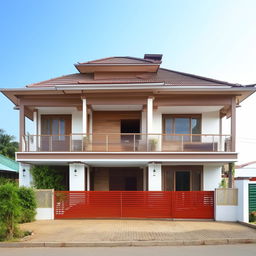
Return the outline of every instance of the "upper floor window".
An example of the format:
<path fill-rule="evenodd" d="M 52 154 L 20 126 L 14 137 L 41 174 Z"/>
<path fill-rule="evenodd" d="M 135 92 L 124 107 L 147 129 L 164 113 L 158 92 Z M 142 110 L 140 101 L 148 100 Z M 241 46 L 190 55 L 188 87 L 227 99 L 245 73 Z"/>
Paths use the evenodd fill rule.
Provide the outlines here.
<path fill-rule="evenodd" d="M 163 115 L 163 133 L 167 135 L 165 136 L 166 140 L 168 140 L 181 141 L 179 140 L 188 141 L 199 141 L 201 140 L 200 136 L 195 136 L 201 134 L 201 115 L 186 115 L 182 114 L 178 115 L 173 115 L 169 114 L 167 115 Z"/>

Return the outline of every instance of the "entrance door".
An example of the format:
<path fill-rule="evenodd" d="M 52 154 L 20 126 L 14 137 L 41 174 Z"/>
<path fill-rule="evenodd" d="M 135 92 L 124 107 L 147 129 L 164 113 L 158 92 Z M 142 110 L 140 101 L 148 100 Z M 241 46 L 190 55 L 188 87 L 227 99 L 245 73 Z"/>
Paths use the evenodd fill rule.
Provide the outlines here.
<path fill-rule="evenodd" d="M 42 115 L 41 118 L 41 150 L 44 151 L 69 151 L 70 143 L 71 123 L 71 115 Z"/>
<path fill-rule="evenodd" d="M 190 171 L 177 171 L 176 174 L 176 182 L 175 187 L 176 185 L 176 191 L 190 191 Z"/>
<path fill-rule="evenodd" d="M 137 189 L 137 177 L 126 177 L 125 180 L 125 191 L 136 191 Z"/>

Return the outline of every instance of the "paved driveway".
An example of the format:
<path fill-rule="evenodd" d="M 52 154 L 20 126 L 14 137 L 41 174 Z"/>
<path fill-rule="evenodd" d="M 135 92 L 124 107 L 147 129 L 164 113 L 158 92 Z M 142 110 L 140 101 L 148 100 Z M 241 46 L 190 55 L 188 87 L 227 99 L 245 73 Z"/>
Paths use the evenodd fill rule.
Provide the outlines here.
<path fill-rule="evenodd" d="M 48 221 L 37 221 L 30 223 L 23 224 L 20 226 L 24 229 L 33 231 L 34 234 L 25 241 L 38 242 L 90 242 L 113 241 L 163 241 L 194 240 L 223 239 L 237 238 L 246 239 L 256 239 L 256 230 L 237 223 L 229 223 L 209 221 L 178 221 L 156 220 L 54 220 Z"/>

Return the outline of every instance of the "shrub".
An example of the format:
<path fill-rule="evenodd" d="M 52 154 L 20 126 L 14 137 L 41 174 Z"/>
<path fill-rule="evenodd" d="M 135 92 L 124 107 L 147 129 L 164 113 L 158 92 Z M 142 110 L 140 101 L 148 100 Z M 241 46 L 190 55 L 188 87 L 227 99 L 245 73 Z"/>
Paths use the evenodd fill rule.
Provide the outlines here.
<path fill-rule="evenodd" d="M 252 222 L 256 222 L 256 211 L 252 211 L 251 213 L 250 211 L 249 217 L 249 221 Z"/>
<path fill-rule="evenodd" d="M 31 171 L 33 178 L 35 188 L 40 189 L 47 189 L 64 190 L 64 186 L 62 184 L 63 180 L 63 176 L 56 170 L 47 166 L 34 166 L 31 170 Z"/>
<path fill-rule="evenodd" d="M 3 177 L 0 177 L 0 186 L 5 184 L 8 183 L 13 183 L 17 185 L 19 184 L 15 181 L 15 180 Z"/>
<path fill-rule="evenodd" d="M 19 218 L 19 222 L 21 223 L 30 222 L 35 220 L 36 210 L 37 205 L 36 204 L 35 192 L 34 191 L 32 188 L 20 187 L 18 190 L 18 194 L 20 201 L 20 205 L 22 210 Z"/>
<path fill-rule="evenodd" d="M 18 187 L 14 184 L 10 183 L 6 183 L 6 184 L 0 186 L 0 218 L 1 236 L 2 238 L 6 238 L 8 240 L 13 239 L 19 232 L 17 225 L 21 212 L 20 201 L 18 194 Z"/>

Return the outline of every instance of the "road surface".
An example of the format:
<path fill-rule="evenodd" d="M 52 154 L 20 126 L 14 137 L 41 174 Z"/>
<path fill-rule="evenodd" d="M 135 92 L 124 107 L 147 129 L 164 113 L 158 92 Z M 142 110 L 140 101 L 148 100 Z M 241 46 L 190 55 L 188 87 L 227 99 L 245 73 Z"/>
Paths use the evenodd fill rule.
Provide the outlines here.
<path fill-rule="evenodd" d="M 168 256 L 172 255 L 177 256 L 198 256 L 202 255 L 213 256 L 219 255 L 220 256 L 224 255 L 227 256 L 256 256 L 256 244 L 246 244 L 244 245 L 226 245 L 204 246 L 187 246 L 153 247 L 125 247 L 103 248 L 0 248 L 0 255 L 3 256 L 57 256 L 68 256 L 72 255 L 79 256 L 142 256 Z"/>

